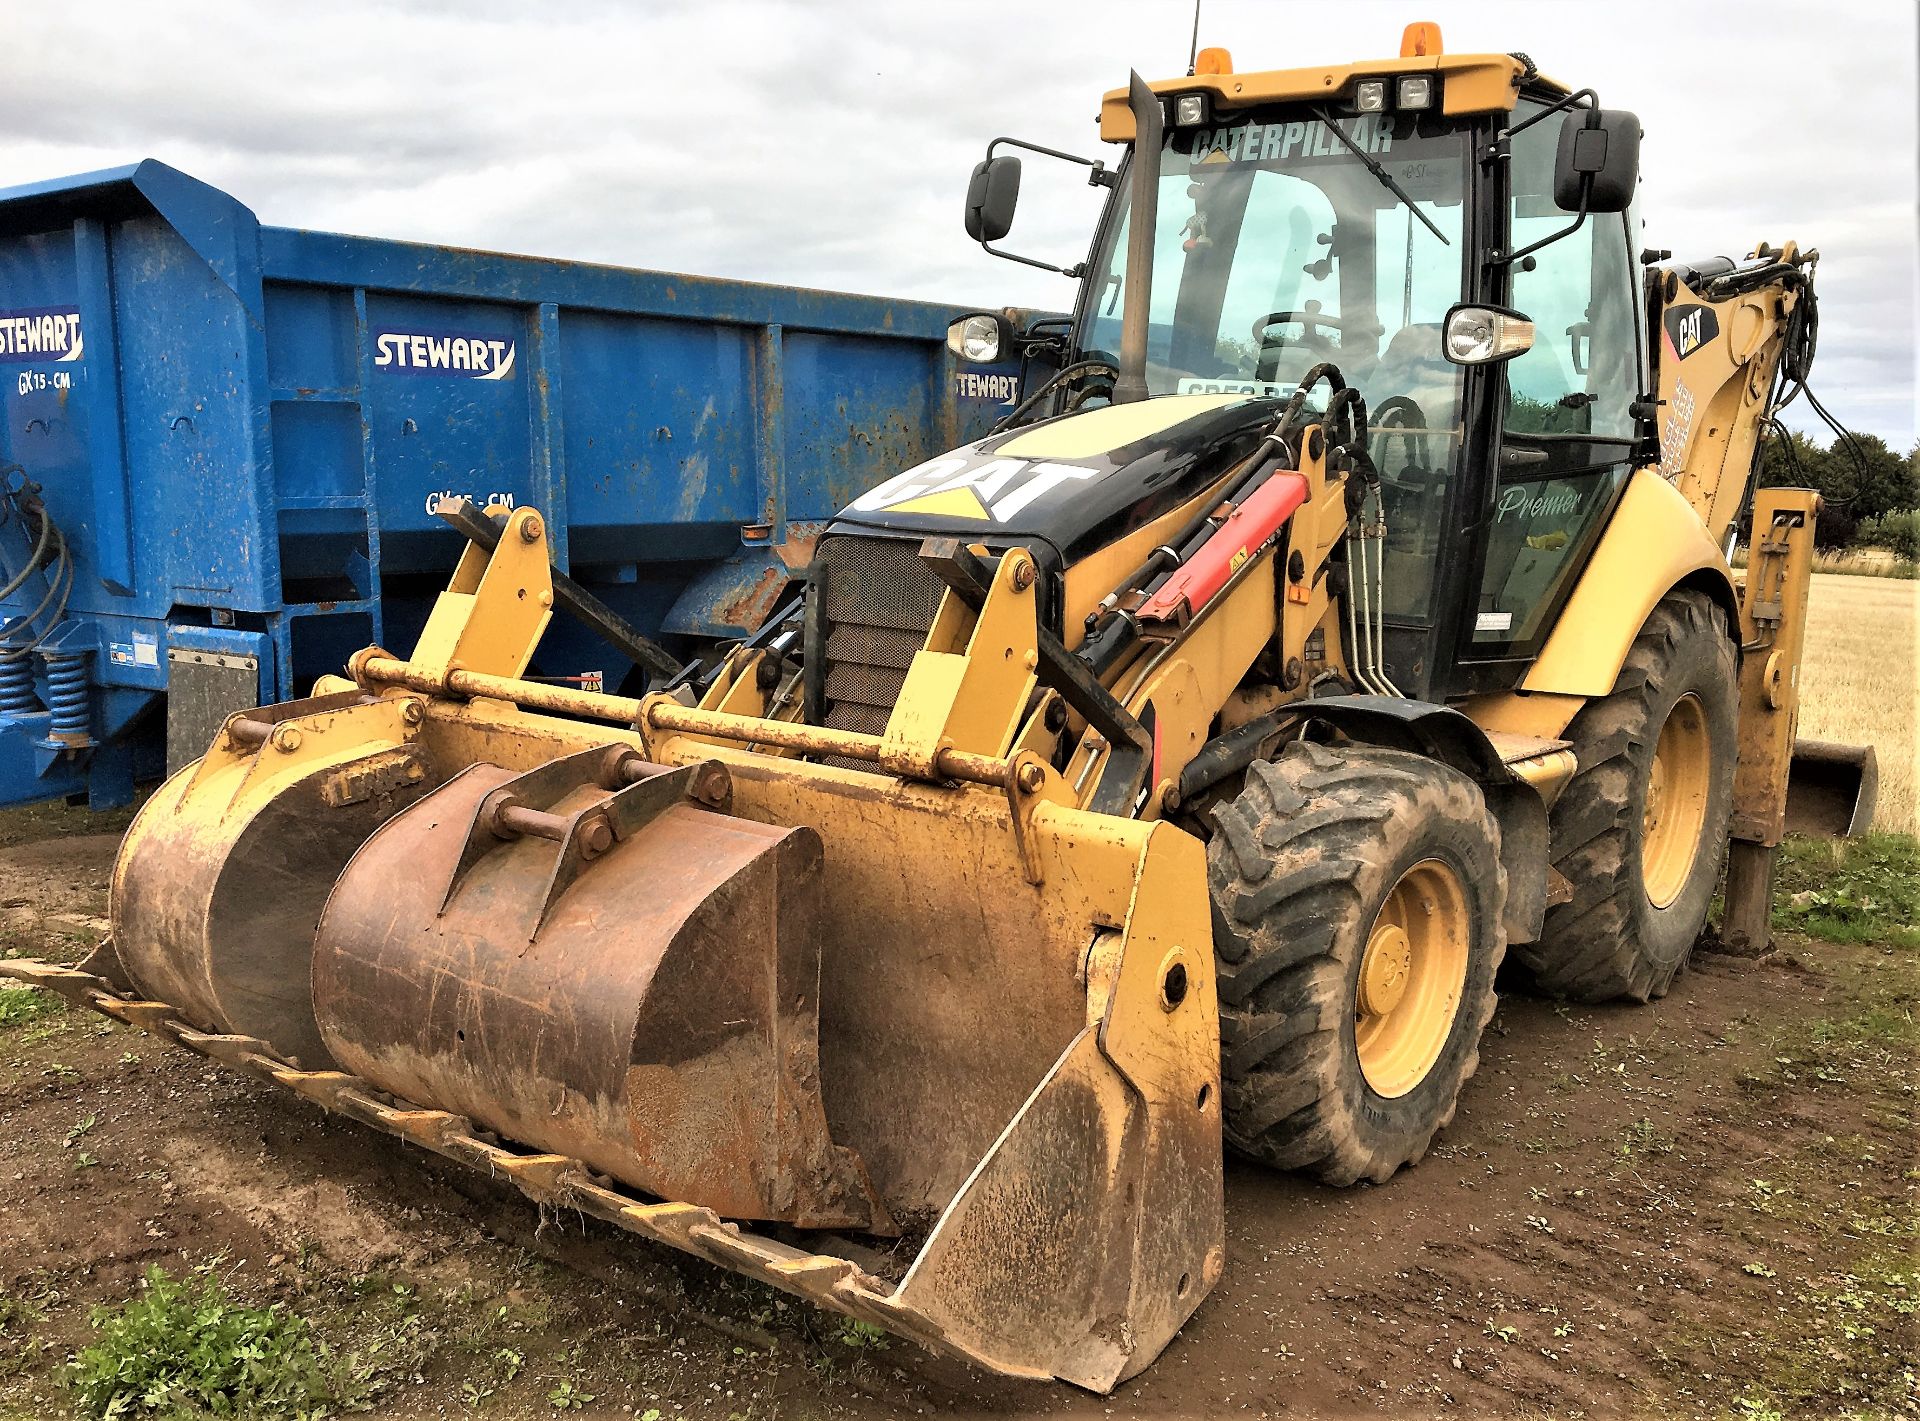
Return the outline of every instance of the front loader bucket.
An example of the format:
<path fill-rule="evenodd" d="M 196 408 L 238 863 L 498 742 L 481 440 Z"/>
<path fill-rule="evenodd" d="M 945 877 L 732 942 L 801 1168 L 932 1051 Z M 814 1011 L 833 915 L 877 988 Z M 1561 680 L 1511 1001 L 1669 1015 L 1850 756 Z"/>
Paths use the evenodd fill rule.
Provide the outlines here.
<path fill-rule="evenodd" d="M 1877 759 L 1874 747 L 1802 739 L 1794 741 L 1789 769 L 1785 826 L 1788 832 L 1829 837 L 1855 837 L 1869 832 L 1876 814 L 1878 782 Z"/>
<path fill-rule="evenodd" d="M 130 835 L 116 879 L 115 925 L 138 997 L 88 971 L 12 962 L 1 970 L 278 1083 L 330 1109 L 511 1181 L 543 1203 L 582 1210 L 1008 1376 L 1063 1379 L 1103 1392 L 1150 1363 L 1215 1284 L 1224 1264 L 1217 1021 L 1201 846 L 1175 827 L 1092 813 L 1038 795 L 880 776 L 711 745 L 713 757 L 649 765 L 630 737 L 492 704 L 343 697 L 249 714 L 303 734 L 272 736 L 162 790 Z M 750 1234 L 754 1221 L 906 1236 L 888 1251 L 816 1233 Z M 313 884 L 338 875 L 324 909 Z"/>
<path fill-rule="evenodd" d="M 854 1154 L 832 1143 L 820 1097 L 818 1056 L 820 840 L 809 828 L 779 829 L 727 815 L 728 773 L 716 763 L 669 770 L 613 745 L 576 753 L 523 774 L 487 763 L 472 766 L 376 831 L 341 876 L 319 925 L 313 967 L 315 1011 L 330 1053 L 342 1067 L 399 1096 L 453 1112 L 662 1197 L 695 1201 L 731 1218 L 877 1230 L 888 1226 Z"/>
<path fill-rule="evenodd" d="M 116 863 L 111 896 L 114 948 L 125 975 L 147 996 L 173 1004 L 199 1028 L 259 1037 L 290 1059 L 314 1067 L 329 1063 L 310 1005 L 309 956 L 322 905 L 350 855 L 378 825 L 442 778 L 417 738 L 421 704 L 411 699 L 374 700 L 354 691 L 259 709 L 231 719 L 204 758 L 173 775 L 146 803 L 129 829 Z"/>
<path fill-rule="evenodd" d="M 722 675 L 697 707 L 665 694 L 640 702 L 519 679 L 551 598 L 540 519 L 520 509 L 490 560 L 470 548 L 409 662 L 370 647 L 349 662 L 357 689 L 234 717 L 201 764 L 169 782 L 136 820 L 116 869 L 113 913 L 119 954 L 78 969 L 15 961 L 1 968 L 422 1147 L 508 1180 L 544 1205 L 582 1211 L 1012 1377 L 1061 1378 L 1102 1392 L 1151 1363 L 1220 1277 L 1224 1262 L 1219 1033 L 1203 845 L 1175 825 L 1083 808 L 1077 783 L 1011 737 L 1041 661 L 1030 559 L 1002 557 L 963 656 L 930 632 L 882 737 L 763 717 L 758 674 Z M 1116 784 L 1144 767 L 1121 717 L 1071 677 L 1076 696 L 1113 722 Z"/>

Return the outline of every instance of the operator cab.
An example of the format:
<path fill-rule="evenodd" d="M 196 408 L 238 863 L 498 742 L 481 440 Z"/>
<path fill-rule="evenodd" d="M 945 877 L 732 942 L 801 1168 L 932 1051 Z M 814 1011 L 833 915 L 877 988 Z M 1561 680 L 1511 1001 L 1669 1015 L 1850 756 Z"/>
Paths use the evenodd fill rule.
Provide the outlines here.
<path fill-rule="evenodd" d="M 1541 648 L 1650 436 L 1645 325 L 1631 253 L 1639 123 L 1542 79 L 1518 56 L 1439 56 L 1436 30 L 1414 26 L 1401 60 L 1329 71 L 1234 75 L 1223 51 L 1204 51 L 1196 76 L 1153 86 L 1163 114 L 1149 271 L 1129 270 L 1136 155 L 1128 153 L 1081 276 L 1070 339 L 1048 362 L 1119 361 L 1129 281 L 1148 284 L 1145 384 L 1148 398 L 1230 394 L 1284 400 L 1315 365 L 1330 361 L 1365 396 L 1386 531 L 1382 578 L 1388 675 L 1406 695 L 1435 700 L 1513 687 Z M 990 153 L 969 194 L 969 228 L 991 251 L 1010 223 L 1019 159 Z M 1112 397 L 1096 372 L 1057 391 L 1048 415 Z M 1103 137 L 1134 139 L 1123 90 L 1105 102 Z"/>

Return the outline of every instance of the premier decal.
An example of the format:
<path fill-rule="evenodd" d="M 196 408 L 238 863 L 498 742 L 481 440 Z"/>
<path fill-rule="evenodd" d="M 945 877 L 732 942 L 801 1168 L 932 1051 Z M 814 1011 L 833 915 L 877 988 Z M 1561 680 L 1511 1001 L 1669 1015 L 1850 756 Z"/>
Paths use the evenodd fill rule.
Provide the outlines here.
<path fill-rule="evenodd" d="M 1548 516 L 1566 516 L 1574 514 L 1580 509 L 1583 499 L 1577 491 L 1563 488 L 1531 493 L 1523 486 L 1514 486 L 1504 491 L 1501 496 L 1495 521 L 1505 521 L 1511 513 L 1518 519 L 1525 520 Z"/>
<path fill-rule="evenodd" d="M 0 313 L 0 363 L 27 363 L 43 361 L 66 362 L 78 361 L 84 355 L 80 311 L 74 306 L 12 310 Z"/>
<path fill-rule="evenodd" d="M 933 459 L 893 477 L 855 500 L 849 507 L 856 512 L 889 511 L 1005 522 L 1059 486 L 1096 477 L 1099 469 L 1075 464 L 962 454 L 952 454 Z"/>
<path fill-rule="evenodd" d="M 512 377 L 517 349 L 513 341 L 472 334 L 394 330 L 379 330 L 374 337 L 374 364 L 377 368 L 411 374 L 459 377 L 497 382 Z"/>

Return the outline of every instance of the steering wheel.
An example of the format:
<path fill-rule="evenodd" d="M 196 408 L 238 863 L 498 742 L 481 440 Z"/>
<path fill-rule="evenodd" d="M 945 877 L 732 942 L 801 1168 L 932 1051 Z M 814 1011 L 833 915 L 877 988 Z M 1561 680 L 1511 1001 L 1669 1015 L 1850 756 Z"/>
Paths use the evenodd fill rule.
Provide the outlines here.
<path fill-rule="evenodd" d="M 1320 331 L 1343 334 L 1347 328 L 1341 318 L 1324 313 L 1318 300 L 1312 300 L 1301 310 L 1272 311 L 1254 323 L 1251 335 L 1257 346 L 1264 348 L 1270 344 L 1294 343 L 1309 347 L 1318 352 L 1330 355 L 1337 353 L 1333 341 Z M 1302 327 L 1302 339 L 1296 343 L 1269 339 L 1267 333 L 1271 326 L 1296 323 Z"/>

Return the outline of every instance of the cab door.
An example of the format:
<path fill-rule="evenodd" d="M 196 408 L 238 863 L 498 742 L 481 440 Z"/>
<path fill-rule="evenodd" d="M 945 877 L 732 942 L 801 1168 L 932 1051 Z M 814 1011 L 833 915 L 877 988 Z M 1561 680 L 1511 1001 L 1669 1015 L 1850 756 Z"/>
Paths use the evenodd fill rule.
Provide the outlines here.
<path fill-rule="evenodd" d="M 1542 647 L 1636 464 L 1642 435 L 1633 407 L 1642 394 L 1645 353 L 1644 315 L 1636 291 L 1631 235 L 1637 219 L 1632 212 L 1591 215 L 1578 229 L 1508 266 L 1507 304 L 1534 320 L 1534 347 L 1500 367 L 1491 392 L 1497 418 L 1490 454 L 1493 465 L 1475 541 L 1476 573 L 1467 580 L 1472 600 L 1461 623 L 1455 690 L 1492 690 L 1513 684 Z M 1512 137 L 1505 202 L 1510 230 L 1508 250 L 1519 250 L 1568 226 L 1574 218 L 1553 202 L 1553 174 L 1561 124 L 1581 121 L 1578 108 L 1533 125 Z M 1543 106 L 1524 100 L 1514 118 L 1520 121 Z"/>

